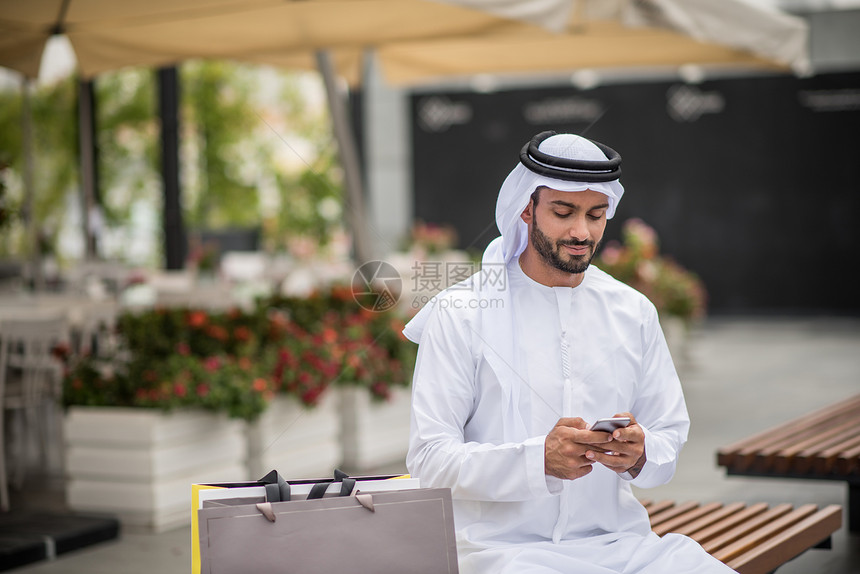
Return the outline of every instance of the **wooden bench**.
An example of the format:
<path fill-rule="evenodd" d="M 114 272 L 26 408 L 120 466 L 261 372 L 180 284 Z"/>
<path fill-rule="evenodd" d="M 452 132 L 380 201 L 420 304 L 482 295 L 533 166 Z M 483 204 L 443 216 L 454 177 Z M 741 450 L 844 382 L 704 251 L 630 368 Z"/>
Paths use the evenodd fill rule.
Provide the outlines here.
<path fill-rule="evenodd" d="M 851 532 L 860 531 L 860 394 L 845 400 L 784 423 L 718 450 L 717 464 L 726 467 L 728 475 L 742 475 L 781 478 L 818 479 L 845 481 L 848 485 L 848 525 Z"/>
<path fill-rule="evenodd" d="M 780 504 L 770 508 L 764 503 L 754 504 L 734 503 L 730 504 L 714 503 L 704 504 L 642 501 L 648 511 L 653 531 L 661 536 L 670 533 L 684 534 L 699 542 L 706 551 L 741 574 L 764 574 L 773 572 L 780 566 L 811 548 L 831 548 L 831 534 L 841 528 L 842 508 L 838 505 L 831 505 L 821 509 L 811 504 L 794 508 L 789 504 Z"/>

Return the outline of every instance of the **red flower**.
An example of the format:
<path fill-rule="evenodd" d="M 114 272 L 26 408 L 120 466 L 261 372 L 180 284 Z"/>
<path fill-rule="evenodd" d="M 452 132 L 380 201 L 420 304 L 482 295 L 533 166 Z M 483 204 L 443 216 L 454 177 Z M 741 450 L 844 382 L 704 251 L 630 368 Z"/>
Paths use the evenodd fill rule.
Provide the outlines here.
<path fill-rule="evenodd" d="M 216 356 L 211 356 L 213 357 L 208 357 L 203 360 L 203 368 L 209 372 L 214 372 L 218 370 L 221 366 L 221 360 Z"/>
<path fill-rule="evenodd" d="M 207 324 L 208 320 L 208 316 L 206 312 L 202 311 L 190 311 L 187 320 L 189 326 L 196 328 L 200 328 Z"/>
<path fill-rule="evenodd" d="M 191 352 L 190 346 L 185 342 L 179 342 L 177 345 L 176 350 L 179 355 L 185 356 L 189 356 Z"/>
<path fill-rule="evenodd" d="M 204 383 L 201 383 L 196 386 L 196 393 L 198 397 L 203 398 L 208 396 L 210 390 L 208 385 Z"/>
<path fill-rule="evenodd" d="M 321 371 L 324 376 L 329 379 L 333 379 L 339 373 L 340 367 L 339 362 L 335 361 L 328 361 L 322 365 Z"/>
<path fill-rule="evenodd" d="M 176 396 L 181 398 L 186 396 L 187 392 L 187 389 L 184 383 L 175 383 L 173 387 L 173 391 Z"/>
<path fill-rule="evenodd" d="M 267 390 L 268 384 L 266 380 L 262 378 L 256 378 L 252 384 L 252 388 L 256 391 L 261 393 Z"/>
<path fill-rule="evenodd" d="M 331 344 L 336 342 L 338 338 L 338 334 L 336 330 L 332 328 L 327 328 L 322 331 L 322 341 L 328 344 Z"/>
<path fill-rule="evenodd" d="M 314 387 L 309 389 L 308 389 L 302 393 L 301 398 L 304 403 L 308 405 L 315 405 L 317 404 L 324 389 L 325 388 L 319 387 Z"/>
<path fill-rule="evenodd" d="M 352 354 L 346 357 L 346 362 L 348 366 L 354 369 L 358 369 L 362 364 L 361 358 L 356 354 Z"/>
<path fill-rule="evenodd" d="M 374 395 L 378 397 L 386 400 L 390 399 L 391 395 L 390 388 L 384 383 L 380 382 L 376 382 L 371 386 L 371 390 Z"/>
<path fill-rule="evenodd" d="M 226 341 L 229 337 L 227 330 L 223 327 L 218 325 L 211 325 L 207 327 L 206 332 L 207 335 L 217 340 L 222 341 Z"/>

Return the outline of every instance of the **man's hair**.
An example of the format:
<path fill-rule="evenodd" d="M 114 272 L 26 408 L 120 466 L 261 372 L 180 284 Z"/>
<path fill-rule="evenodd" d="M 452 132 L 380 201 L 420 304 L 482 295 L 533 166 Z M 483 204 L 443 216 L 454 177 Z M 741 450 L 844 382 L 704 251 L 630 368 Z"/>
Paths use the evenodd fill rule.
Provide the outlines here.
<path fill-rule="evenodd" d="M 540 186 L 535 189 L 535 190 L 531 195 L 531 200 L 535 208 L 538 205 L 540 193 L 544 186 Z"/>

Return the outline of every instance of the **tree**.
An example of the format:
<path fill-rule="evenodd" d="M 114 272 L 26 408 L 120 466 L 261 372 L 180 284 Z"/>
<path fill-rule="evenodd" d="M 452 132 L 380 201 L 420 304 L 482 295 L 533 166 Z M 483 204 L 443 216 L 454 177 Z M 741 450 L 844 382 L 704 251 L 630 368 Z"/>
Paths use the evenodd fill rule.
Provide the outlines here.
<path fill-rule="evenodd" d="M 180 174 L 185 183 L 187 220 L 191 227 L 198 229 L 259 225 L 259 197 L 253 176 L 245 166 L 263 160 L 262 150 L 253 135 L 258 123 L 251 97 L 253 83 L 247 68 L 227 62 L 186 62 L 181 69 L 182 126 L 184 138 L 183 152 L 188 156 L 196 157 L 196 170 L 192 169 L 190 174 Z"/>
<path fill-rule="evenodd" d="M 23 183 L 24 158 L 22 127 L 22 96 L 20 91 L 0 91 L 0 162 L 8 166 L 0 172 L 5 189 L 4 208 L 20 215 L 0 231 L 0 255 L 22 257 L 30 253 L 25 226 L 30 217 L 34 219 L 40 238 L 40 247 L 47 252 L 53 251 L 60 230 L 68 212 L 69 193 L 78 187 L 78 170 L 76 156 L 76 101 L 74 80 L 67 79 L 51 85 L 37 87 L 31 94 L 31 114 L 33 130 L 33 151 L 37 164 L 34 185 L 33 214 L 26 213 Z"/>

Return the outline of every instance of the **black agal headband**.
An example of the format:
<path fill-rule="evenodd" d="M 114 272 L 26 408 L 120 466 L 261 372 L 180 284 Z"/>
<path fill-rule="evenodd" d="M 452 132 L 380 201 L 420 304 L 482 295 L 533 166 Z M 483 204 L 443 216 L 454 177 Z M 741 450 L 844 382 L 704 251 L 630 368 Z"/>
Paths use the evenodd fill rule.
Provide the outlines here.
<path fill-rule="evenodd" d="M 588 139 L 603 152 L 608 159 L 603 161 L 599 160 L 579 160 L 553 156 L 539 150 L 540 144 L 548 138 L 558 134 L 553 131 L 545 131 L 533 137 L 522 149 L 520 155 L 520 161 L 526 168 L 535 173 L 557 179 L 568 181 L 578 181 L 590 183 L 597 182 L 607 182 L 617 180 L 621 174 L 621 155 L 606 145 Z"/>

